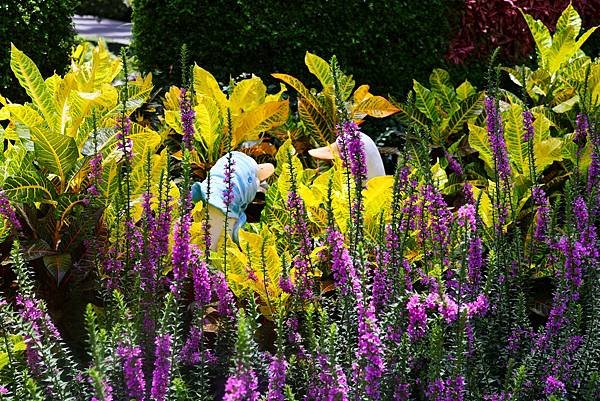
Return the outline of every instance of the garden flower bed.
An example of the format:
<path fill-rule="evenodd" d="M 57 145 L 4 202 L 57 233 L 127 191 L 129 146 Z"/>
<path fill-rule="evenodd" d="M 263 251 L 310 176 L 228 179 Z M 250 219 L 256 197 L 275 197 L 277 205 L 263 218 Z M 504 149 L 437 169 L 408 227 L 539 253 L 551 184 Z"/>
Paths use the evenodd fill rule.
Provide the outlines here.
<path fill-rule="evenodd" d="M 125 49 L 117 58 L 104 45 L 81 44 L 72 54 L 72 68 L 63 76 L 43 77 L 24 51 L 11 47 L 11 68 L 31 101 L 20 105 L 1 97 L 0 239 L 5 253 L 3 292 L 0 296 L 0 400 L 268 400 L 436 400 L 600 400 L 600 257 L 598 233 L 600 218 L 600 135 L 597 128 L 600 87 L 600 63 L 579 50 L 595 28 L 582 32 L 579 14 L 569 5 L 552 35 L 542 23 L 524 15 L 537 46 L 538 68 L 496 66 L 492 57 L 487 88 L 479 91 L 468 80 L 455 87 L 444 70 L 434 70 L 427 84 L 416 81 L 406 103 L 370 93 L 369 85 L 357 85 L 333 57 L 329 62 L 307 51 L 305 63 L 322 87 L 311 90 L 290 74 L 272 74 L 282 85 L 271 94 L 258 76 L 229 81 L 223 88 L 205 68 L 189 65 L 182 50 L 183 87 L 170 86 L 158 103 L 152 91 L 152 77 L 131 73 Z M 393 170 L 386 172 L 375 143 L 361 129 L 372 118 L 394 118 L 404 127 Z M 66 291 L 86 293 L 85 303 L 56 305 L 55 296 Z M 70 319 L 86 304 L 81 319 L 85 334 L 78 335 Z"/>

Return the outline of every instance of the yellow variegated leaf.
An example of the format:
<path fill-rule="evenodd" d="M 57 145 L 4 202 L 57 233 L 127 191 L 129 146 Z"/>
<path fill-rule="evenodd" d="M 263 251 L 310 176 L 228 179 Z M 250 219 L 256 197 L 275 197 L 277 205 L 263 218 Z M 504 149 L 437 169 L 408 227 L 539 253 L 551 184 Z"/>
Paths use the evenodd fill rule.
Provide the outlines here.
<path fill-rule="evenodd" d="M 278 93 L 267 95 L 265 98 L 265 102 L 273 102 L 281 100 L 281 97 L 283 93 L 287 91 L 287 90 L 286 86 L 282 83 L 280 83 L 280 89 Z"/>
<path fill-rule="evenodd" d="M 485 191 L 474 186 L 472 187 L 474 199 L 478 201 L 477 206 L 478 213 L 481 219 L 485 226 L 489 228 L 493 226 L 493 220 L 494 222 L 493 213 L 493 208 L 491 200 L 489 194 Z"/>
<path fill-rule="evenodd" d="M 243 80 L 235 84 L 234 88 L 229 100 L 230 109 L 232 114 L 235 115 L 249 111 L 253 109 L 264 102 L 266 94 L 266 87 L 259 77 L 253 76 L 252 78 Z"/>
<path fill-rule="evenodd" d="M 195 109 L 196 115 L 195 125 L 196 131 L 195 136 L 205 147 L 208 153 L 205 158 L 212 161 L 212 156 L 216 153 L 218 153 L 218 147 L 220 143 L 222 134 L 222 121 L 217 102 L 212 98 L 202 96 Z"/>
<path fill-rule="evenodd" d="M 165 99 L 163 103 L 165 110 L 179 110 L 179 106 L 181 91 L 181 89 L 174 85 L 169 88 L 165 95 Z M 195 94 L 198 96 L 204 96 L 206 95 L 201 95 Z"/>
<path fill-rule="evenodd" d="M 306 51 L 305 59 L 305 63 L 311 73 L 317 77 L 323 87 L 324 88 L 330 86 L 334 84 L 331 68 L 328 62 L 316 55 Z"/>
<path fill-rule="evenodd" d="M 250 111 L 239 116 L 234 123 L 233 138 L 233 146 L 235 147 L 243 141 L 258 139 L 260 133 L 264 132 L 284 124 L 287 121 L 289 113 L 289 100 L 266 103 L 262 104 Z"/>
<path fill-rule="evenodd" d="M 225 113 L 228 106 L 228 101 L 225 95 L 221 90 L 214 76 L 204 69 L 195 64 L 193 69 L 194 81 L 194 89 L 196 93 L 214 98 L 222 113 Z"/>
<path fill-rule="evenodd" d="M 298 99 L 298 113 L 301 120 L 310 133 L 312 138 L 314 138 L 319 145 L 326 145 L 334 140 L 334 134 L 327 120 L 324 116 L 324 114 L 317 109 L 313 108 L 305 99 Z"/>
<path fill-rule="evenodd" d="M 562 160 L 562 154 L 563 140 L 560 138 L 550 137 L 543 141 L 534 143 L 533 154 L 534 152 L 536 169 L 538 174 L 555 161 L 559 161 Z"/>
<path fill-rule="evenodd" d="M 493 155 L 490 146 L 488 138 L 488 134 L 485 128 L 477 126 L 472 123 L 468 123 L 469 131 L 469 138 L 468 136 L 469 145 L 474 149 L 479 152 L 479 157 L 490 169 L 494 169 L 494 164 Z"/>
<path fill-rule="evenodd" d="M 21 85 L 32 100 L 33 104 L 38 108 L 45 119 L 48 125 L 51 129 L 55 129 L 57 114 L 53 102 L 51 93 L 45 83 L 35 63 L 26 55 L 11 44 L 11 68 L 15 74 Z"/>
<path fill-rule="evenodd" d="M 382 118 L 387 117 L 398 112 L 400 110 L 386 99 L 384 97 L 371 95 L 364 99 L 359 104 L 355 105 L 352 111 L 354 118 L 362 119 L 366 115 L 378 118 Z"/>
<path fill-rule="evenodd" d="M 29 106 L 25 106 L 17 104 L 8 104 L 5 108 L 12 115 L 15 120 L 19 121 L 31 129 L 45 126 L 45 122 L 44 119 L 36 110 Z"/>

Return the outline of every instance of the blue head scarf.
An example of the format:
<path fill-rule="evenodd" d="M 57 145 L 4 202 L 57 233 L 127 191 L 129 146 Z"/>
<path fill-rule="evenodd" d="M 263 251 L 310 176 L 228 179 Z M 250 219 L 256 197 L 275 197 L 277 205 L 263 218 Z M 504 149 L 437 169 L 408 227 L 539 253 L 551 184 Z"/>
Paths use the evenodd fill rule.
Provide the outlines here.
<path fill-rule="evenodd" d="M 233 201 L 229 207 L 229 217 L 236 218 L 237 222 L 232 229 L 232 236 L 234 241 L 238 243 L 238 233 L 241 226 L 245 223 L 247 219 L 244 211 L 254 198 L 258 190 L 260 183 L 257 177 L 258 165 L 254 159 L 241 152 L 236 151 L 232 151 L 231 155 L 233 175 L 232 179 Z M 226 212 L 226 206 L 223 200 L 223 194 L 227 187 L 224 181 L 227 162 L 227 155 L 220 157 L 210 171 L 210 195 L 207 200 L 207 196 L 208 178 L 201 183 L 196 182 L 191 187 L 192 199 L 195 203 L 201 200 L 220 210 L 224 215 Z"/>

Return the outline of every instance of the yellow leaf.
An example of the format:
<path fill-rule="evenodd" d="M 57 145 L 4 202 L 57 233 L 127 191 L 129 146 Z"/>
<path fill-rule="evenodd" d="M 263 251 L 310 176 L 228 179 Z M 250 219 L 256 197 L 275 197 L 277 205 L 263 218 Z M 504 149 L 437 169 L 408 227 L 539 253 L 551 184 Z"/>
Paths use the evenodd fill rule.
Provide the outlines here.
<path fill-rule="evenodd" d="M 324 88 L 333 85 L 333 77 L 331 69 L 329 63 L 320 57 L 316 55 L 306 51 L 305 59 L 305 63 L 311 73 L 317 77 L 323 87 Z"/>
<path fill-rule="evenodd" d="M 204 95 L 213 98 L 217 103 L 222 113 L 225 113 L 228 105 L 228 101 L 225 95 L 221 90 L 214 76 L 204 69 L 195 64 L 193 69 L 194 81 L 194 89 L 197 95 Z"/>
<path fill-rule="evenodd" d="M 354 107 L 352 111 L 354 118 L 362 118 L 366 115 L 378 118 L 382 118 L 387 117 L 400 111 L 399 109 L 386 99 L 380 96 L 371 96 L 373 95 L 367 97 Z"/>
<path fill-rule="evenodd" d="M 262 104 L 250 111 L 242 114 L 234 121 L 233 140 L 232 138 L 234 148 L 241 143 L 245 141 L 258 139 L 260 133 L 264 132 L 284 124 L 287 121 L 289 113 L 289 100 L 266 103 Z"/>
<path fill-rule="evenodd" d="M 229 100 L 230 109 L 233 115 L 238 115 L 241 113 L 252 110 L 260 104 L 264 102 L 266 94 L 266 88 L 260 78 L 253 76 L 252 78 L 243 80 L 235 84 L 234 88 Z"/>

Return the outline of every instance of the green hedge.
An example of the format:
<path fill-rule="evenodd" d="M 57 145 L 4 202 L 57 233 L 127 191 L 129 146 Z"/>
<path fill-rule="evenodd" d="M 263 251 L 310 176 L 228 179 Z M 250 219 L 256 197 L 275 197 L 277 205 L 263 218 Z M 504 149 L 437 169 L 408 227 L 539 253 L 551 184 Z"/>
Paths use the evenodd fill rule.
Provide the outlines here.
<path fill-rule="evenodd" d="M 190 59 L 212 72 L 221 82 L 245 72 L 267 78 L 271 72 L 287 72 L 315 85 L 304 65 L 304 55 L 307 50 L 326 58 L 336 54 L 344 69 L 355 76 L 358 83 L 368 83 L 376 93 L 403 96 L 412 85 L 412 79 L 426 80 L 432 68 L 444 65 L 444 56 L 451 30 L 458 23 L 461 0 L 410 0 L 391 2 L 386 1 L 340 0 L 307 0 L 292 3 L 266 0 L 246 1 L 156 0 L 133 0 L 134 41 L 133 48 L 143 71 L 156 73 L 156 83 L 174 83 L 180 81 L 179 55 L 181 43 L 186 43 L 190 51 Z"/>
<path fill-rule="evenodd" d="M 10 46 L 11 42 L 35 61 L 44 76 L 49 76 L 55 71 L 60 74 L 68 64 L 70 51 L 74 41 L 74 32 L 71 19 L 78 0 L 0 0 L 0 94 L 15 102 L 22 102 L 25 96 L 10 68 Z"/>
<path fill-rule="evenodd" d="M 76 7 L 76 13 L 80 15 L 91 15 L 103 18 L 107 18 L 122 21 L 129 21 L 131 17 L 131 8 L 126 4 L 127 2 L 123 0 L 80 0 L 80 4 Z"/>

